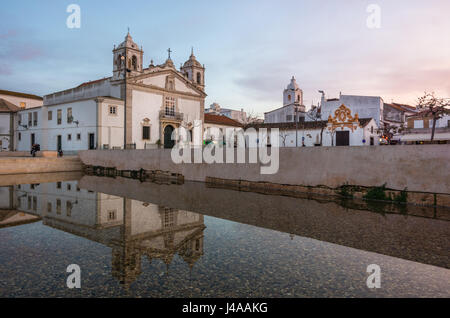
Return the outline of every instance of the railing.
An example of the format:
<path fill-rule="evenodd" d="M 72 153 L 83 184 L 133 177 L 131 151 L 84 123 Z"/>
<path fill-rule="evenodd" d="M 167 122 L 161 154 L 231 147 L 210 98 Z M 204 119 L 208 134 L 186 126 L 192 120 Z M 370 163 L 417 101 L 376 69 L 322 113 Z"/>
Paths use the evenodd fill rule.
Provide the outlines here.
<path fill-rule="evenodd" d="M 184 114 L 182 113 L 175 112 L 168 109 L 164 109 L 166 110 L 161 110 L 159 114 L 159 118 L 161 119 L 165 118 L 169 119 L 180 120 L 180 121 L 183 120 Z"/>

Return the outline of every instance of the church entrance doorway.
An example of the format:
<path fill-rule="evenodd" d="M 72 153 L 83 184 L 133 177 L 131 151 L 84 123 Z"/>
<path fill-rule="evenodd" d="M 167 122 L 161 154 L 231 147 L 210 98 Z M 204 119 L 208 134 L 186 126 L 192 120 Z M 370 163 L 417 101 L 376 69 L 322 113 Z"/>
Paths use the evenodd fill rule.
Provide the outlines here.
<path fill-rule="evenodd" d="M 170 125 L 167 125 L 164 129 L 164 148 L 173 148 L 176 141 L 172 140 L 172 134 L 174 130 L 174 127 Z"/>
<path fill-rule="evenodd" d="M 57 138 L 57 151 L 60 151 L 62 148 L 62 139 L 61 135 L 58 135 Z"/>
<path fill-rule="evenodd" d="M 337 131 L 336 134 L 336 146 L 349 146 L 349 131 Z"/>
<path fill-rule="evenodd" d="M 89 150 L 95 149 L 95 134 L 93 133 L 89 133 L 88 137 L 89 143 Z"/>

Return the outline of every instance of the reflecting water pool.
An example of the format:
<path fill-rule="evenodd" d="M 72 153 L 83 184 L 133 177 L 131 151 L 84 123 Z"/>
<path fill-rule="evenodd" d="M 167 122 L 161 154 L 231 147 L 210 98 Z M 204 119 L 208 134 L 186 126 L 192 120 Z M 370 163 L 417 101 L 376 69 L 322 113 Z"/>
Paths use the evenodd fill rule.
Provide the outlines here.
<path fill-rule="evenodd" d="M 445 209 L 419 208 L 407 213 L 386 213 L 381 210 L 371 211 L 353 208 L 342 202 L 296 198 L 212 188 L 200 183 L 177 184 L 141 182 L 137 180 L 68 174 L 49 174 L 24 178 L 0 179 L 0 297 L 260 297 L 450 297 L 450 276 L 449 229 L 450 211 Z M 80 266 L 81 288 L 68 289 L 66 281 L 70 274 L 66 270 L 71 263 Z M 380 267 L 380 288 L 369 288 L 367 267 L 374 263 Z"/>

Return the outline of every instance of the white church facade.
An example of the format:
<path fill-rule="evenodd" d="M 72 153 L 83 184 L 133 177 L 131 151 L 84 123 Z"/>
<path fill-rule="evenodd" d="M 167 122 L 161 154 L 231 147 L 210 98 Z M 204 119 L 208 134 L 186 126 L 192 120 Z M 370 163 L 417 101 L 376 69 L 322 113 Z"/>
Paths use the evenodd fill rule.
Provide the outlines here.
<path fill-rule="evenodd" d="M 39 143 L 42 150 L 53 150 L 74 151 L 86 149 L 108 149 L 128 147 L 140 149 L 164 146 L 168 148 L 172 147 L 177 136 L 178 128 L 183 127 L 191 131 L 195 120 L 204 120 L 205 82 L 205 68 L 197 60 L 193 52 L 180 69 L 176 69 L 170 57 L 170 48 L 168 58 L 163 65 L 154 65 L 152 60 L 148 67 L 144 69 L 143 60 L 144 52 L 133 40 L 129 32 L 123 42 L 113 49 L 113 76 L 85 83 L 76 87 L 44 96 L 43 107 L 18 111 L 18 118 L 21 122 L 17 130 L 17 151 L 29 151 L 32 143 Z"/>

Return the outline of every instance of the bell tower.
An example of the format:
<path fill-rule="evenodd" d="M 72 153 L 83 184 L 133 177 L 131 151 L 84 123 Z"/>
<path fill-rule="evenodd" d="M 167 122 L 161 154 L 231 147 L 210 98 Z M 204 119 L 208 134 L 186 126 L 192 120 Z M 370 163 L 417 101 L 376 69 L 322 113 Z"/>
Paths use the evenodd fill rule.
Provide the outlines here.
<path fill-rule="evenodd" d="M 194 84 L 201 89 L 204 90 L 205 86 L 205 67 L 203 66 L 197 61 L 192 48 L 190 57 L 189 58 L 184 64 L 181 68 L 181 71 L 187 79 L 188 79 Z"/>
<path fill-rule="evenodd" d="M 138 75 L 143 73 L 143 51 L 133 40 L 128 30 L 125 40 L 118 46 L 114 46 L 113 53 L 113 80 L 118 80 L 124 78 L 125 70 L 125 65 L 128 72 L 128 77 Z"/>
<path fill-rule="evenodd" d="M 294 76 L 292 76 L 290 84 L 286 88 L 283 93 L 283 104 L 284 106 L 292 104 L 299 105 L 303 105 L 303 92 L 299 87 Z"/>

